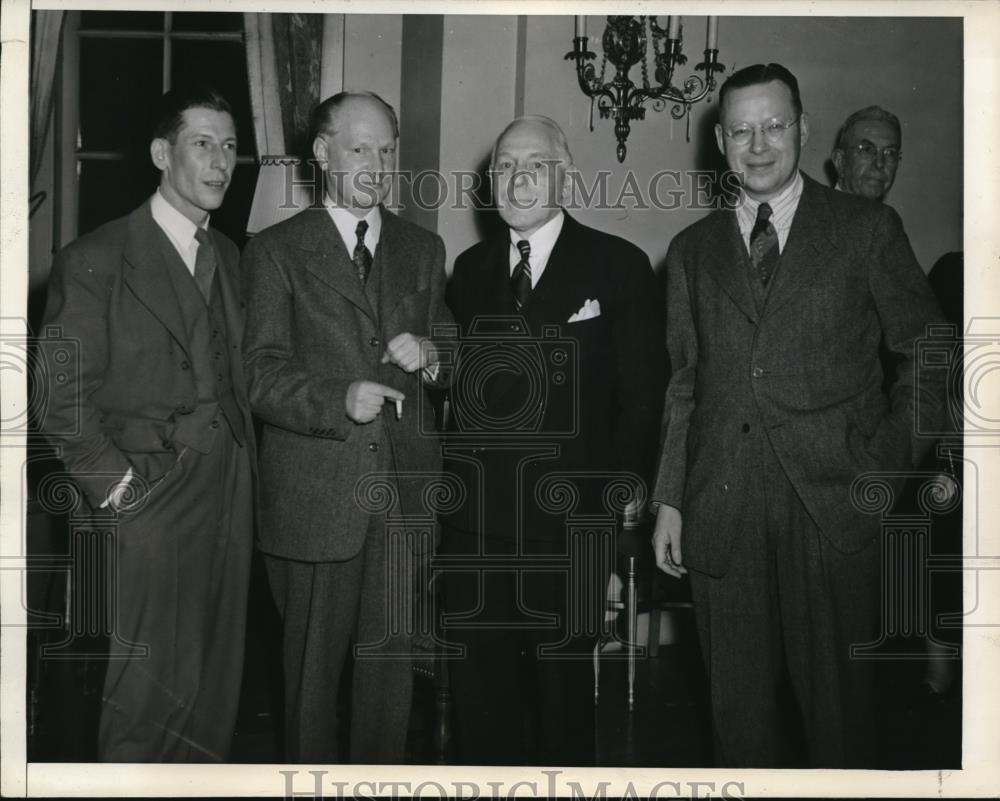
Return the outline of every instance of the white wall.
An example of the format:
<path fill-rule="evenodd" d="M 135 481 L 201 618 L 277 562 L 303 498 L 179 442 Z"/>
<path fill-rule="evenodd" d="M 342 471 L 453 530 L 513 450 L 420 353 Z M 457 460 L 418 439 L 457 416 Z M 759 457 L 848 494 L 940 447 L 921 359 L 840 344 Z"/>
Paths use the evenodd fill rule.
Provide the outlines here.
<path fill-rule="evenodd" d="M 961 20 L 723 17 L 720 21 L 720 60 L 731 70 L 762 61 L 778 61 L 792 70 L 799 80 L 804 105 L 811 118 L 812 136 L 802 155 L 802 168 L 815 178 L 826 181 L 824 169 L 838 127 L 850 112 L 876 102 L 897 114 L 902 122 L 904 159 L 889 201 L 901 213 L 918 258 L 927 270 L 942 253 L 962 248 L 962 75 Z M 671 120 L 669 109 L 659 113 L 649 110 L 644 121 L 633 122 L 625 165 L 617 165 L 612 122 L 595 115 L 594 132 L 589 131 L 590 102 L 577 87 L 574 70 L 562 57 L 570 49 L 574 23 L 570 16 L 530 16 L 527 21 L 524 73 L 524 112 L 546 114 L 563 126 L 582 176 L 591 181 L 596 170 L 611 169 L 610 194 L 614 199 L 624 185 L 627 168 L 633 170 L 643 188 L 660 169 L 686 170 L 718 166 L 712 126 L 718 98 L 693 108 L 690 143 L 685 140 L 685 123 Z M 443 167 L 473 168 L 478 155 L 487 152 L 512 105 L 515 66 L 508 63 L 514 48 L 515 18 L 503 26 L 494 18 L 465 18 L 462 31 L 468 42 L 456 37 L 446 39 L 443 106 L 451 111 L 441 139 L 462 144 Z M 671 237 L 706 212 L 702 211 L 623 208 L 575 212 L 581 221 L 629 238 L 646 250 L 655 266 L 662 262 Z M 443 214 L 450 262 L 470 242 L 472 211 Z M 685 18 L 687 68 L 698 62 L 704 39 L 704 18 Z M 604 27 L 603 17 L 588 17 L 591 48 L 600 52 L 599 39 Z M 662 197 L 673 184 L 661 183 Z"/>

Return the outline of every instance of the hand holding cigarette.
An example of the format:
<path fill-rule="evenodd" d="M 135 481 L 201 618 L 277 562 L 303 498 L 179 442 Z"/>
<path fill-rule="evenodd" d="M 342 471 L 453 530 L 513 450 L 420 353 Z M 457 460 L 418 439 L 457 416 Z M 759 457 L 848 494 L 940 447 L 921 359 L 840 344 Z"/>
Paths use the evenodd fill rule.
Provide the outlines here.
<path fill-rule="evenodd" d="M 379 415 L 386 400 L 392 400 L 395 404 L 397 420 L 402 418 L 402 402 L 405 398 L 405 394 L 396 389 L 373 381 L 362 380 L 354 382 L 349 386 L 345 400 L 345 410 L 349 418 L 356 423 L 363 424 L 369 423 Z"/>

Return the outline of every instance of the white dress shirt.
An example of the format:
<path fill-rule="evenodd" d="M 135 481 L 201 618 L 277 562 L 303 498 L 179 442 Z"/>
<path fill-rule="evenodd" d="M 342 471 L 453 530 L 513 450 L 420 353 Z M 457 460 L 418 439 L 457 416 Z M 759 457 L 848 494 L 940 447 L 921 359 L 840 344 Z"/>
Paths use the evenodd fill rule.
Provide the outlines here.
<path fill-rule="evenodd" d="M 150 208 L 154 221 L 161 228 L 184 262 L 192 276 L 194 275 L 197 252 L 199 245 L 195 235 L 198 226 L 169 203 L 157 189 L 151 199 Z M 209 217 L 205 221 L 201 227 L 208 230 Z"/>
<path fill-rule="evenodd" d="M 509 269 L 512 277 L 514 269 L 521 259 L 521 254 L 517 247 L 517 242 L 526 239 L 530 245 L 529 263 L 531 268 L 532 289 L 536 287 L 545 268 L 562 228 L 564 220 L 564 212 L 560 210 L 557 215 L 528 237 L 524 237 L 510 228 Z"/>
<path fill-rule="evenodd" d="M 363 241 L 373 257 L 380 238 L 381 228 L 381 215 L 379 206 L 373 206 L 363 218 L 359 218 L 346 209 L 332 205 L 327 197 L 324 204 L 344 243 L 348 254 L 352 256 L 357 243 L 356 227 L 362 219 L 368 222 L 368 227 Z"/>
<path fill-rule="evenodd" d="M 778 236 L 779 252 L 783 252 L 804 186 L 802 175 L 797 170 L 794 180 L 777 196 L 767 201 L 773 211 L 770 220 Z M 755 223 L 758 209 L 762 201 L 755 200 L 741 190 L 740 202 L 736 210 L 739 227 L 744 243 L 749 251 L 750 236 Z"/>

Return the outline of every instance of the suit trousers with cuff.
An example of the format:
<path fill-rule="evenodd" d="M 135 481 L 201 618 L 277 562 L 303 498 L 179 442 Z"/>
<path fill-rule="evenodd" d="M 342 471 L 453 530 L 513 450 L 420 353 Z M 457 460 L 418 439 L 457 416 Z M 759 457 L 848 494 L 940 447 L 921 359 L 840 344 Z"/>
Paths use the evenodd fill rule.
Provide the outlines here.
<path fill-rule="evenodd" d="M 445 527 L 440 553 L 445 557 L 499 557 L 510 562 L 506 566 L 444 571 L 444 611 L 454 617 L 442 627 L 441 636 L 450 645 L 463 646 L 464 655 L 448 663 L 459 763 L 474 765 L 546 765 L 589 766 L 595 762 L 595 736 L 593 692 L 593 652 L 603 620 L 611 563 L 531 568 L 532 559 L 565 555 L 566 543 L 524 541 L 522 567 L 514 555 L 514 540 L 495 539 Z M 588 561 L 600 547 L 586 548 Z M 570 571 L 576 571 L 576 579 L 571 586 Z"/>
<path fill-rule="evenodd" d="M 111 641 L 99 726 L 98 758 L 106 762 L 227 762 L 237 715 L 243 665 L 247 602 L 253 541 L 252 477 L 250 453 L 222 430 L 208 455 L 187 450 L 161 482 L 155 483 L 133 513 L 125 511 L 119 517 L 116 545 L 117 594 L 114 598 L 116 632 Z M 143 657 L 135 648 L 147 645 L 148 653 Z"/>
<path fill-rule="evenodd" d="M 718 766 L 772 768 L 805 765 L 820 768 L 864 768 L 874 766 L 873 662 L 850 658 L 850 646 L 874 642 L 877 633 L 880 550 L 876 540 L 855 554 L 841 553 L 826 539 L 810 517 L 764 434 L 760 433 L 757 445 L 760 468 L 749 481 L 752 501 L 745 531 L 735 539 L 727 573 L 717 578 L 691 570 L 696 622 L 708 674 Z"/>
<path fill-rule="evenodd" d="M 410 628 L 405 619 L 413 601 L 397 594 L 412 583 L 401 579 L 397 570 L 390 571 L 385 520 L 382 516 L 371 516 L 361 552 L 349 559 L 337 562 L 302 562 L 264 554 L 271 591 L 283 622 L 283 657 L 285 692 L 285 749 L 288 762 L 325 764 L 344 761 L 338 741 L 338 699 L 341 675 L 352 645 L 354 657 L 351 697 L 348 761 L 357 764 L 398 764 L 404 761 L 413 687 Z"/>

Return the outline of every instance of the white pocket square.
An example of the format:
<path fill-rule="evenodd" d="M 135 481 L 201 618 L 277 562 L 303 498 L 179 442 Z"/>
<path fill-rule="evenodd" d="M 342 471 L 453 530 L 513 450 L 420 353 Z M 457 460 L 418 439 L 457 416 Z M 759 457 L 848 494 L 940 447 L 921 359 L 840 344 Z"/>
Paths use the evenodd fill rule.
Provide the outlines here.
<path fill-rule="evenodd" d="M 598 300 L 593 300 L 587 299 L 582 307 L 568 319 L 568 323 L 578 322 L 598 317 L 601 313 L 600 304 Z"/>

